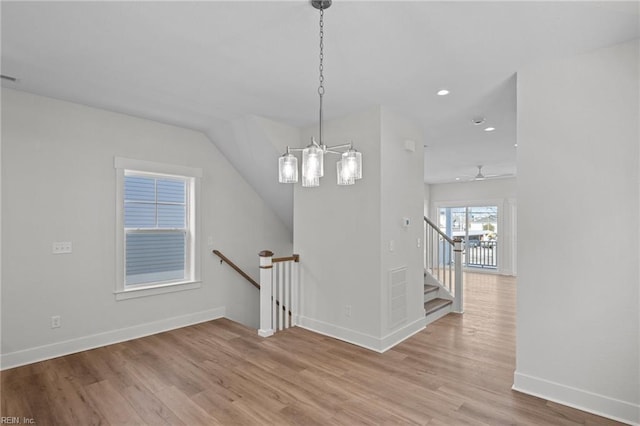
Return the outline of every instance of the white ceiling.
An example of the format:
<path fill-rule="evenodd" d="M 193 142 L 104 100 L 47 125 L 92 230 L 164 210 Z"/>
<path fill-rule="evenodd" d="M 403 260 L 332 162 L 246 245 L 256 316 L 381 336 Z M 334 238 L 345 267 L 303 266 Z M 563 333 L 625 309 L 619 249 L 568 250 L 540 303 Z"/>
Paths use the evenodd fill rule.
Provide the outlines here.
<path fill-rule="evenodd" d="M 2 2 L 2 74 L 19 77 L 19 83 L 2 82 L 4 86 L 207 131 L 217 122 L 255 114 L 296 127 L 312 125 L 317 120 L 318 13 L 307 1 L 133 2 Z M 639 37 L 639 2 L 506 2 L 358 1 L 336 0 L 325 14 L 325 118 L 330 119 L 380 104 L 394 108 L 417 121 L 425 131 L 425 182 L 453 182 L 457 176 L 474 176 L 480 163 L 485 174 L 515 174 L 516 147 L 516 72 L 524 67 L 550 59 L 576 54 Z M 477 115 L 487 117 L 485 126 L 474 126 L 470 120 Z M 436 90 L 445 87 L 452 91 L 448 97 L 435 96 Z M 483 131 L 487 124 L 497 128 L 493 133 Z"/>

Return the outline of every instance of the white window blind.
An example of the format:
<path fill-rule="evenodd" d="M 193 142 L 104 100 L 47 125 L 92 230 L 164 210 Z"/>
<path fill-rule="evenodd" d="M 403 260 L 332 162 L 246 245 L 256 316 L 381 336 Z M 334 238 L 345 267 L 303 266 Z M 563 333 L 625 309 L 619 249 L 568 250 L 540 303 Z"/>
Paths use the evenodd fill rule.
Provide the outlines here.
<path fill-rule="evenodd" d="M 186 280 L 187 214 L 187 179 L 147 176 L 128 171 L 125 174 L 124 200 L 126 269 L 125 278 L 125 286 Z"/>

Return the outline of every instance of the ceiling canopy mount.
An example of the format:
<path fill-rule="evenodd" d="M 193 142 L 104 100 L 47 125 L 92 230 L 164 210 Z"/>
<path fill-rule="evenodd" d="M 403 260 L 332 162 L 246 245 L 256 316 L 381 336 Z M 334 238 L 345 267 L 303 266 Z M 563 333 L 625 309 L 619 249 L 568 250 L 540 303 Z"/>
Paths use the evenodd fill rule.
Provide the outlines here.
<path fill-rule="evenodd" d="M 326 10 L 327 9 L 331 6 L 332 2 L 332 0 L 312 0 L 311 3 L 314 8 Z"/>

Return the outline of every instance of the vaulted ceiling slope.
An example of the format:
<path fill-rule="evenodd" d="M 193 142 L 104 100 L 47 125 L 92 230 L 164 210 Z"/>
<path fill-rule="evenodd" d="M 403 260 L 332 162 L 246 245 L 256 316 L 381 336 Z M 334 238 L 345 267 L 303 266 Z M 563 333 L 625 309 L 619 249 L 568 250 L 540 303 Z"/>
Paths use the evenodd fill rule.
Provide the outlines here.
<path fill-rule="evenodd" d="M 307 1 L 113 2 L 2 2 L 2 73 L 20 79 L 16 84 L 2 80 L 4 86 L 201 130 L 215 138 L 226 132 L 214 128 L 222 121 L 233 122 L 248 116 L 262 117 L 296 128 L 315 124 L 317 118 L 318 14 Z M 474 175 L 481 163 L 486 174 L 515 174 L 516 143 L 516 72 L 530 64 L 580 53 L 639 37 L 639 3 L 602 1 L 520 2 L 353 1 L 335 0 L 325 15 L 325 118 L 335 118 L 379 104 L 391 107 L 420 123 L 425 133 L 425 182 L 449 182 L 462 175 Z M 496 131 L 488 132 L 470 122 L 479 115 Z M 435 96 L 440 88 L 451 90 L 449 96 Z M 232 139 L 214 141 L 221 145 L 235 143 Z"/>

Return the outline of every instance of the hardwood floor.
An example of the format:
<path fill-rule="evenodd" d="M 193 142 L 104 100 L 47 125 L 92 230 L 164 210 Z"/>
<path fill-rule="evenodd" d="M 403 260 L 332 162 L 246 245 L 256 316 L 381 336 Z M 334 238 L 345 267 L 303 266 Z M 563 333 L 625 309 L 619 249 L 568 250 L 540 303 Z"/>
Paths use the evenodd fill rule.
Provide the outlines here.
<path fill-rule="evenodd" d="M 1 415 L 33 418 L 38 425 L 147 424 L 153 425 L 268 424 L 330 425 L 375 424 L 487 425 L 519 424 L 532 425 L 619 424 L 612 421 L 511 390 L 515 360 L 515 279 L 490 275 L 466 274 L 465 315 L 450 314 L 384 354 L 379 354 L 298 328 L 293 328 L 266 339 L 258 337 L 255 331 L 223 319 L 1 372 Z"/>

